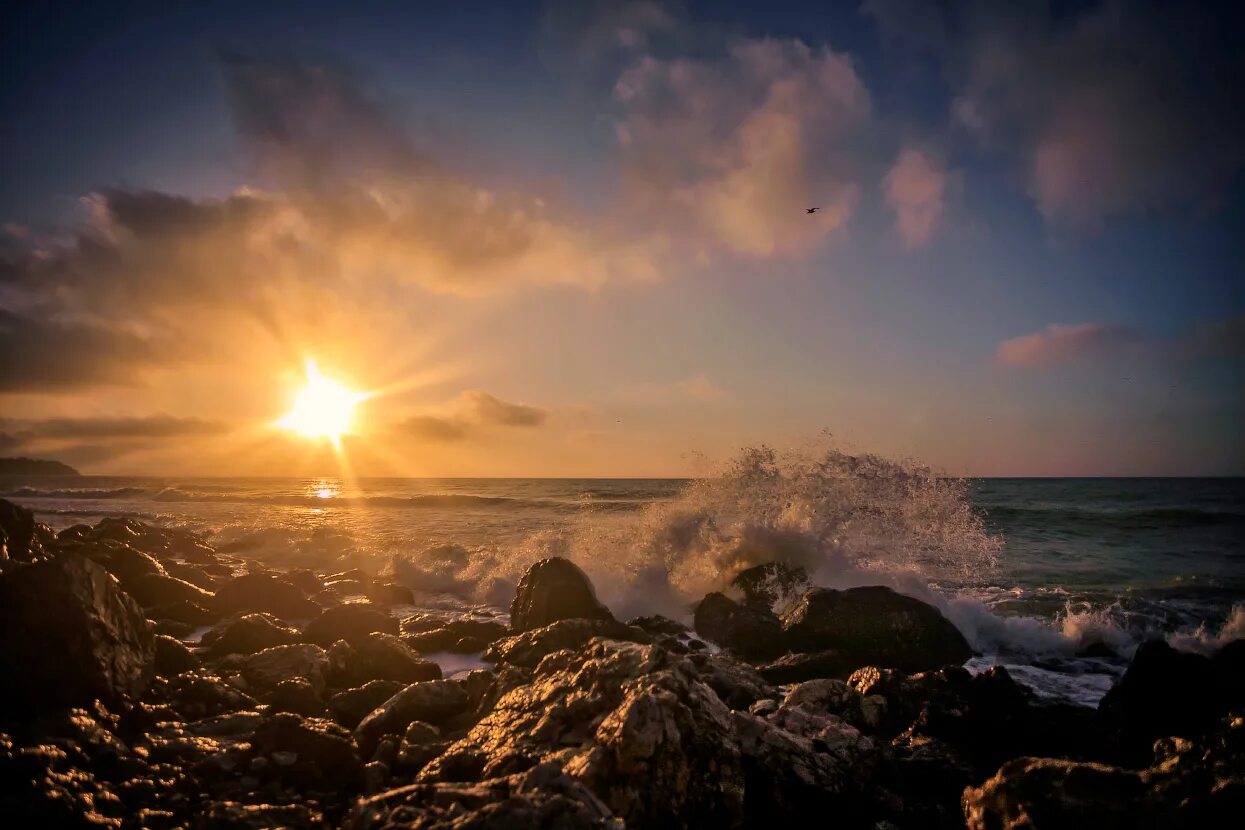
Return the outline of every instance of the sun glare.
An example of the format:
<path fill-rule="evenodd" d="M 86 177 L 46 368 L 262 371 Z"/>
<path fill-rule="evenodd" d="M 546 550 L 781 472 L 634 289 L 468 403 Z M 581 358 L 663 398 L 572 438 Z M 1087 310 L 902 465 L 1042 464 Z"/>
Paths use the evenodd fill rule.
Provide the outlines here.
<path fill-rule="evenodd" d="M 306 361 L 306 384 L 296 395 L 291 411 L 276 422 L 278 426 L 309 438 L 326 438 L 339 448 L 342 436 L 350 432 L 354 410 L 368 395 L 350 390 L 337 381 L 323 376 L 314 360 L 309 357 Z"/>

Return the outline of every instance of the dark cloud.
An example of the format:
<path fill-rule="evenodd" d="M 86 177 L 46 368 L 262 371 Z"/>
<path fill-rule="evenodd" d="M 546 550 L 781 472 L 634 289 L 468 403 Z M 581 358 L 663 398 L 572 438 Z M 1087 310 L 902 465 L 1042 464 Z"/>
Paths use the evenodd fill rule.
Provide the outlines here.
<path fill-rule="evenodd" d="M 152 341 L 124 331 L 98 324 L 49 322 L 28 318 L 0 308 L 0 392 L 36 392 L 65 391 L 93 385 L 122 385 L 134 383 L 142 371 L 173 356 L 171 344 Z"/>
<path fill-rule="evenodd" d="M 153 440 L 222 435 L 233 428 L 224 422 L 195 418 L 185 418 L 166 415 L 154 415 L 141 417 L 99 418 L 60 418 L 24 421 L 14 425 L 26 439 L 140 439 Z"/>
<path fill-rule="evenodd" d="M 483 391 L 471 390 L 464 393 L 440 415 L 423 414 L 411 417 L 402 424 L 401 431 L 425 440 L 441 442 L 460 441 L 491 427 L 532 428 L 543 425 L 548 417 L 548 411 L 543 408 L 505 401 Z"/>
<path fill-rule="evenodd" d="M 525 427 L 538 426 L 544 423 L 548 415 L 546 410 L 532 406 L 507 402 L 487 393 L 477 390 L 464 393 L 462 400 L 465 415 L 473 419 L 480 424 Z"/>
<path fill-rule="evenodd" d="M 1046 220 L 1065 226 L 1092 227 L 1113 216 L 1214 205 L 1244 164 L 1245 105 L 1240 78 L 1245 77 L 1245 57 L 1230 33 L 1239 31 L 1240 4 L 1223 2 L 1177 3 L 1147 0 L 1057 6 L 1043 2 L 995 3 L 979 0 L 933 4 L 911 0 L 871 0 L 864 6 L 891 39 L 937 60 L 954 95 L 952 120 L 981 144 L 1015 156 L 1023 167 L 1028 191 Z"/>
<path fill-rule="evenodd" d="M 401 431 L 425 440 L 437 442 L 447 442 L 463 440 L 467 436 L 468 428 L 465 424 L 452 418 L 448 418 L 428 415 L 412 416 L 402 424 Z"/>

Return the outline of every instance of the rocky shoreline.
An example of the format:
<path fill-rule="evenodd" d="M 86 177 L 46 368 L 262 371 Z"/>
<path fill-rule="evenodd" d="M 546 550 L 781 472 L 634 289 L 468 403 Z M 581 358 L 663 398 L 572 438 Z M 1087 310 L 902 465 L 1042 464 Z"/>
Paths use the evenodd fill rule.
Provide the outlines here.
<path fill-rule="evenodd" d="M 769 565 L 740 574 L 731 596 L 711 593 L 695 607 L 693 629 L 660 616 L 617 621 L 575 564 L 554 558 L 533 565 L 518 586 L 509 619 L 430 612 L 396 616 L 414 597 L 401 585 L 354 571 L 272 570 L 191 534 L 119 519 L 52 532 L 21 507 L 0 500 L 0 816 L 13 828 L 245 828 L 587 828 L 832 826 L 870 828 L 1185 828 L 1218 826 L 1245 802 L 1245 641 L 1230 642 L 1211 658 L 1177 651 L 1158 641 L 1145 644 L 1097 710 L 1039 701 L 999 667 L 974 675 L 961 667 L 973 650 L 937 609 L 879 586 L 838 591 L 806 586 L 802 575 Z M 481 654 L 488 666 L 447 676 L 426 654 Z M 779 595 L 795 597 L 780 617 L 772 610 Z"/>

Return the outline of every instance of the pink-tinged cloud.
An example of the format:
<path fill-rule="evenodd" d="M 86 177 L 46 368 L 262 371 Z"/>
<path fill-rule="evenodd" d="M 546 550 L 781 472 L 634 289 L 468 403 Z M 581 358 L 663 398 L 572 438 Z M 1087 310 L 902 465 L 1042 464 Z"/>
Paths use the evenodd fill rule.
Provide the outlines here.
<path fill-rule="evenodd" d="M 942 224 L 945 210 L 945 197 L 948 175 L 941 164 L 918 150 L 905 149 L 899 155 L 895 163 L 883 180 L 883 189 L 886 201 L 896 215 L 896 227 L 906 247 L 912 248 L 921 247 L 929 242 Z"/>
<path fill-rule="evenodd" d="M 1039 332 L 1010 339 L 999 344 L 995 357 L 1000 365 L 1024 368 L 1046 368 L 1087 358 L 1105 355 L 1140 340 L 1139 334 L 1130 328 L 1096 323 L 1083 323 L 1074 325 L 1053 324 Z"/>

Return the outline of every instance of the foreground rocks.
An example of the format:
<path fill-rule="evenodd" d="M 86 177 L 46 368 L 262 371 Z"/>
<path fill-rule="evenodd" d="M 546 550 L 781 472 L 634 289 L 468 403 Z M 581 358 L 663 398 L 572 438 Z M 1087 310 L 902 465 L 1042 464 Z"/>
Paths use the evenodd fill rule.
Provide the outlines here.
<path fill-rule="evenodd" d="M 0 569 L 0 813 L 13 827 L 137 828 L 584 828 L 829 826 L 871 828 L 1209 827 L 1242 807 L 1245 734 L 1240 642 L 1207 659 L 1148 644 L 1098 711 L 1037 701 L 1000 668 L 974 674 L 961 667 L 969 647 L 945 618 L 928 605 L 885 589 L 805 590 L 803 574 L 763 566 L 737 582 L 744 601 L 711 594 L 695 610 L 696 638 L 677 621 L 652 616 L 621 624 L 597 599 L 584 573 L 563 559 L 538 563 L 521 582 L 511 630 L 486 615 L 416 614 L 399 625 L 383 603 L 403 598 L 390 587 L 369 601 L 354 588 L 387 584 L 357 572 L 284 574 L 233 558 L 197 536 L 116 520 L 52 534 L 15 510 L 0 513 L 21 554 Z M 421 652 L 476 649 L 493 667 L 447 676 Z M 795 602 L 781 618 L 771 608 L 779 596 Z"/>

